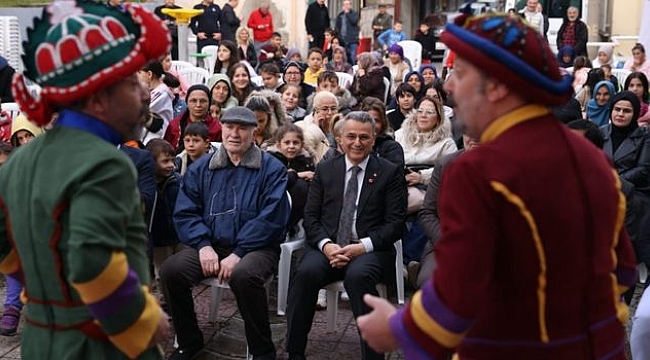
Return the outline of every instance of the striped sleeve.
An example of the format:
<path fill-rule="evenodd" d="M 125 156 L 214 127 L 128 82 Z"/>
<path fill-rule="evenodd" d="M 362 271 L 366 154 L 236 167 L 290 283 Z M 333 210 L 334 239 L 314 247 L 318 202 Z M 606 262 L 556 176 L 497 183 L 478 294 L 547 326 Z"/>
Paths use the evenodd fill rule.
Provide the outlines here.
<path fill-rule="evenodd" d="M 404 352 L 406 359 L 447 359 L 462 340 L 466 332 L 473 324 L 473 320 L 464 318 L 452 312 L 443 302 L 436 293 L 433 282 L 428 282 L 422 289 L 415 294 L 408 306 L 401 310 L 392 317 L 390 323 L 392 332 L 398 340 L 399 346 Z"/>
<path fill-rule="evenodd" d="M 129 357 L 134 358 L 146 349 L 157 328 L 161 314 L 157 302 L 149 292 L 146 286 L 141 286 L 139 279 L 135 272 L 128 267 L 126 256 L 121 252 L 113 252 L 108 263 L 102 272 L 93 279 L 82 283 L 73 283 L 73 285 L 88 308 L 93 317 L 99 321 L 103 329 L 115 345 Z"/>

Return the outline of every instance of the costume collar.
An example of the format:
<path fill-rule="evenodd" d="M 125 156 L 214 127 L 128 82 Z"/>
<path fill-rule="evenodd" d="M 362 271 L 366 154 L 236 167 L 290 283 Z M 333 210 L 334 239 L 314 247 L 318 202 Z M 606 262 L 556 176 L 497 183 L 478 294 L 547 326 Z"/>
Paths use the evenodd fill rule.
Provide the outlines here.
<path fill-rule="evenodd" d="M 481 136 L 480 142 L 482 143 L 490 141 L 495 139 L 504 132 L 520 123 L 548 114 L 550 111 L 547 107 L 536 104 L 529 104 L 514 110 L 494 120 L 486 129 Z"/>
<path fill-rule="evenodd" d="M 99 137 L 104 140 L 116 146 L 123 142 L 120 134 L 108 125 L 93 117 L 77 111 L 68 109 L 60 110 L 56 123 L 56 126 L 63 126 L 87 132 Z"/>
<path fill-rule="evenodd" d="M 253 143 L 249 148 L 244 154 L 241 161 L 238 166 L 253 169 L 261 169 L 262 154 L 261 150 L 255 145 Z M 217 150 L 211 158 L 209 164 L 209 169 L 212 170 L 221 169 L 226 167 L 232 163 L 229 158 L 227 152 L 225 148 L 222 144 Z"/>

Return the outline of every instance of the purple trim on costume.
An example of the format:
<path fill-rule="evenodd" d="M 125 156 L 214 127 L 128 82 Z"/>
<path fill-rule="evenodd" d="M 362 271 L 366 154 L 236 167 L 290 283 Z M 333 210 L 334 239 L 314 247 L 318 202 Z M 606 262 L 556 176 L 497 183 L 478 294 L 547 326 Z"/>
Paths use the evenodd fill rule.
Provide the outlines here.
<path fill-rule="evenodd" d="M 540 341 L 522 341 L 514 340 L 510 341 L 504 340 L 498 340 L 483 338 L 465 338 L 462 343 L 475 344 L 504 347 L 502 346 L 522 346 L 529 347 L 544 348 L 562 346 L 587 340 L 587 335 L 577 335 L 577 336 L 551 341 L 547 343 L 543 343 Z"/>
<path fill-rule="evenodd" d="M 389 320 L 389 324 L 393 335 L 397 340 L 399 348 L 401 349 L 405 358 L 411 360 L 435 360 L 432 355 L 427 353 L 410 335 L 404 326 L 404 312 L 409 310 L 407 308 L 401 308 Z"/>
<path fill-rule="evenodd" d="M 624 348 L 624 343 L 620 343 L 617 347 L 603 356 L 598 359 L 601 360 L 605 360 L 613 358 L 622 352 Z"/>
<path fill-rule="evenodd" d="M 88 305 L 89 310 L 96 319 L 106 319 L 133 299 L 136 294 L 141 291 L 137 275 L 134 270 L 130 269 L 129 270 L 126 277 L 122 284 L 112 293 L 105 298 L 97 302 Z"/>
<path fill-rule="evenodd" d="M 618 321 L 617 317 L 616 316 L 612 316 L 597 322 L 593 324 L 588 328 L 591 330 L 597 330 L 613 322 Z"/>
<path fill-rule="evenodd" d="M 453 313 L 442 301 L 438 296 L 434 286 L 433 281 L 428 281 L 422 289 L 422 305 L 426 312 L 440 325 L 444 328 L 454 333 L 461 334 L 468 330 L 474 321 L 472 320 L 461 317 Z"/>
<path fill-rule="evenodd" d="M 637 279 L 637 273 L 636 269 L 632 269 L 628 268 L 618 267 L 615 272 L 619 284 L 630 287 L 636 283 Z"/>

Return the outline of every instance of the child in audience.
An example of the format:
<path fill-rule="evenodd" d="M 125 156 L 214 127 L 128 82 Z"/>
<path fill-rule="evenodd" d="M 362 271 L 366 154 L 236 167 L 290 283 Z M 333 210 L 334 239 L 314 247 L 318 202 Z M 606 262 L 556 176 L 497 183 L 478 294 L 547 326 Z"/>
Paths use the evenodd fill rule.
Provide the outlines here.
<path fill-rule="evenodd" d="M 393 110 L 387 111 L 387 116 L 392 127 L 395 131 L 401 128 L 403 122 L 407 115 L 411 112 L 416 101 L 416 91 L 409 83 L 403 83 L 398 86 L 395 94 L 397 101 L 397 107 Z"/>
<path fill-rule="evenodd" d="M 401 41 L 408 40 L 403 30 L 403 25 L 400 20 L 396 19 L 394 22 L 392 29 L 389 29 L 380 34 L 377 39 L 383 51 L 389 51 L 390 47 L 396 44 Z"/>
<path fill-rule="evenodd" d="M 274 63 L 265 63 L 260 67 L 258 72 L 262 78 L 263 82 L 263 87 L 259 90 L 266 90 L 277 91 L 282 84 L 280 80 L 281 75 L 279 67 Z"/>
<path fill-rule="evenodd" d="M 323 91 L 328 91 L 336 96 L 338 103 L 338 113 L 344 115 L 350 112 L 357 103 L 357 101 L 348 90 L 339 86 L 339 80 L 338 76 L 334 71 L 326 70 L 318 76 L 316 92 L 308 97 L 307 101 L 308 105 L 307 109 L 307 113 L 311 113 L 313 109 L 313 99 L 316 93 Z"/>
<path fill-rule="evenodd" d="M 207 126 L 200 122 L 187 124 L 183 138 L 184 150 L 175 157 L 175 166 L 180 175 L 184 175 L 190 165 L 199 158 L 207 153 L 211 153 L 215 150 L 210 142 L 208 130 Z"/>
<path fill-rule="evenodd" d="M 270 154 L 279 159 L 287 168 L 288 174 L 287 190 L 291 197 L 292 203 L 290 220 L 287 226 L 291 236 L 295 233 L 295 228 L 302 216 L 307 198 L 309 182 L 313 179 L 315 168 L 313 157 L 308 148 L 305 148 L 304 135 L 302 129 L 296 125 L 292 124 L 288 124 L 282 126 L 276 130 L 274 137 L 274 144 L 270 146 L 267 150 Z"/>
<path fill-rule="evenodd" d="M 153 258 L 154 269 L 157 279 L 159 269 L 164 261 L 182 248 L 174 227 L 172 217 L 176 200 L 178 194 L 180 183 L 180 176 L 175 170 L 174 159 L 175 151 L 169 142 L 162 139 L 152 139 L 146 146 L 156 161 L 155 177 L 157 185 L 157 190 L 152 217 L 150 234 L 154 245 Z"/>
<path fill-rule="evenodd" d="M 311 48 L 308 53 L 308 57 L 307 61 L 308 63 L 308 67 L 304 73 L 304 81 L 305 83 L 313 86 L 317 86 L 317 80 L 319 75 L 324 71 L 323 64 L 323 57 L 324 55 L 322 50 L 318 48 Z"/>
<path fill-rule="evenodd" d="M 282 45 L 282 37 L 280 33 L 274 32 L 271 37 L 269 44 L 265 46 L 261 49 L 259 58 L 260 64 L 269 63 L 269 62 L 274 63 L 279 67 L 283 66 L 283 61 L 287 52 L 287 48 Z"/>
<path fill-rule="evenodd" d="M 290 121 L 294 122 L 302 120 L 307 114 L 306 110 L 299 106 L 300 97 L 301 91 L 301 87 L 297 85 L 293 84 L 286 84 L 281 87 L 282 101 L 286 109 L 287 115 L 291 117 Z"/>

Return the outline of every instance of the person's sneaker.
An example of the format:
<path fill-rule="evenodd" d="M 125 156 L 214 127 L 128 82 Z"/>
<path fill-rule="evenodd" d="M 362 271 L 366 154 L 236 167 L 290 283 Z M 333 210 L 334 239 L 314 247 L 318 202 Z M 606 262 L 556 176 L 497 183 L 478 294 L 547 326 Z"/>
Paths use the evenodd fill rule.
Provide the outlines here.
<path fill-rule="evenodd" d="M 12 306 L 11 306 L 5 310 L 0 320 L 0 335 L 7 336 L 12 336 L 16 335 L 19 323 L 20 317 L 20 310 Z"/>
<path fill-rule="evenodd" d="M 317 310 L 321 310 L 326 309 L 327 305 L 327 299 L 326 294 L 327 294 L 325 289 L 320 289 L 318 295 L 317 303 L 316 304 L 316 308 Z"/>
<path fill-rule="evenodd" d="M 407 264 L 408 276 L 408 281 L 411 286 L 415 289 L 419 288 L 418 287 L 417 284 L 417 280 L 420 269 L 420 263 L 416 261 L 410 261 L 408 265 Z"/>

